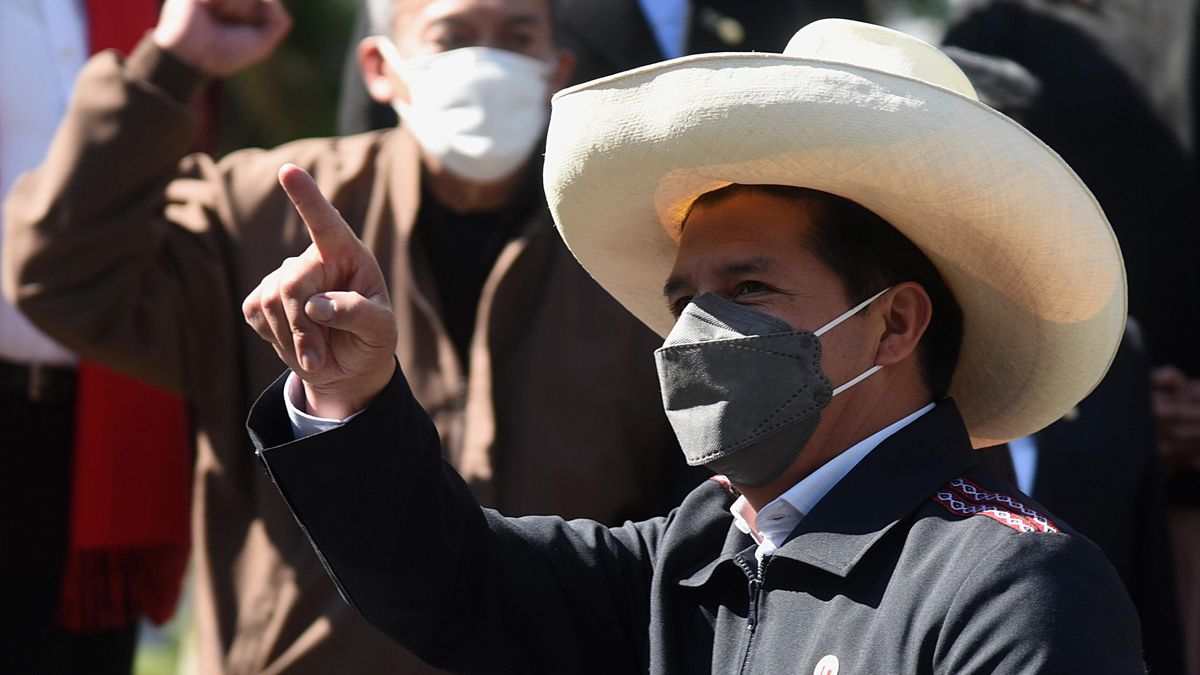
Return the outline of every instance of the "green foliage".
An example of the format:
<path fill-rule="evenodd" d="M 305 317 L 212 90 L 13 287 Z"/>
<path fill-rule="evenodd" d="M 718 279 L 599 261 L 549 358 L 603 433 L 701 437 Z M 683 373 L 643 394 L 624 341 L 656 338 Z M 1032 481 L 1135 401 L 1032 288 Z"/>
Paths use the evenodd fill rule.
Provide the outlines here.
<path fill-rule="evenodd" d="M 358 0 L 283 0 L 294 22 L 290 34 L 268 60 L 225 81 L 221 98 L 222 104 L 218 122 L 218 155 L 243 147 L 271 147 L 297 138 L 330 135 L 336 128 L 336 110 L 341 73 L 358 4 Z"/>

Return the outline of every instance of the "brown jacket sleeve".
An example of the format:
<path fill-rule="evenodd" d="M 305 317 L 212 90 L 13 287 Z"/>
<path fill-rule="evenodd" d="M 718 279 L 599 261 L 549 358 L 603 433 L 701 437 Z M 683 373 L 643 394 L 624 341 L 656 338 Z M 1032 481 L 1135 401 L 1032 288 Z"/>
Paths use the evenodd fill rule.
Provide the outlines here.
<path fill-rule="evenodd" d="M 111 51 L 94 56 L 81 71 L 71 103 L 41 166 L 19 179 L 5 205 L 3 289 L 37 326 L 82 356 L 171 390 L 184 391 L 185 369 L 209 359 L 229 357 L 241 325 L 240 303 L 246 271 L 242 224 L 268 231 L 248 236 L 262 265 L 278 266 L 284 251 L 306 243 L 285 235 L 293 217 L 274 175 L 288 151 L 242 151 L 217 164 L 205 154 L 188 154 L 199 125 L 190 103 L 204 82 L 199 73 L 157 47 L 147 37 L 126 61 Z M 292 148 L 290 159 L 309 165 Z"/>
<path fill-rule="evenodd" d="M 189 101 L 203 83 L 201 75 L 157 48 L 147 38 L 125 62 L 111 50 L 91 58 L 80 73 L 70 105 L 41 166 L 17 181 L 5 205 L 4 290 L 23 312 L 48 334 L 85 358 L 101 362 L 168 389 L 181 390 L 182 312 L 211 313 L 212 307 L 188 305 L 185 285 L 207 286 L 220 267 L 208 217 L 216 196 L 192 194 L 185 202 L 171 202 L 172 180 L 199 177 L 212 162 L 203 156 L 185 157 L 198 129 Z"/>

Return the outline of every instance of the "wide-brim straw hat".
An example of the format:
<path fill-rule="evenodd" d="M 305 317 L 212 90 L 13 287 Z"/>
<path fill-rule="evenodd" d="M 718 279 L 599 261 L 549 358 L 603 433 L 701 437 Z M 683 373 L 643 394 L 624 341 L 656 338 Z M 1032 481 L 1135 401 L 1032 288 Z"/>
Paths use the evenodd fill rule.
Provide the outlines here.
<path fill-rule="evenodd" d="M 1060 157 L 1020 125 L 979 102 L 965 75 L 937 49 L 902 32 L 855 22 L 827 18 L 800 29 L 782 54 L 724 53 L 683 57 L 581 84 L 556 94 L 548 135 L 544 182 L 550 208 L 563 239 L 585 269 L 633 314 L 663 336 L 675 322 L 661 293 L 676 255 L 683 218 L 699 195 L 734 183 L 792 185 L 828 192 L 857 202 L 887 220 L 932 259 L 965 314 L 962 353 L 950 390 L 977 448 L 1026 436 L 1059 419 L 1095 387 L 1107 370 L 1122 337 L 1126 315 L 1126 277 L 1116 238 L 1093 195 Z"/>

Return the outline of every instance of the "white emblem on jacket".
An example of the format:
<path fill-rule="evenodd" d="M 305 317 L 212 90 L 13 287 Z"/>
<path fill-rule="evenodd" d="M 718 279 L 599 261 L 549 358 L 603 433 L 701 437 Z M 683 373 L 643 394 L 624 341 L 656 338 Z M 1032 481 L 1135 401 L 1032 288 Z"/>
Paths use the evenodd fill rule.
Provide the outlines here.
<path fill-rule="evenodd" d="M 814 675 L 837 675 L 839 668 L 839 659 L 834 655 L 826 655 L 818 662 L 814 670 Z"/>

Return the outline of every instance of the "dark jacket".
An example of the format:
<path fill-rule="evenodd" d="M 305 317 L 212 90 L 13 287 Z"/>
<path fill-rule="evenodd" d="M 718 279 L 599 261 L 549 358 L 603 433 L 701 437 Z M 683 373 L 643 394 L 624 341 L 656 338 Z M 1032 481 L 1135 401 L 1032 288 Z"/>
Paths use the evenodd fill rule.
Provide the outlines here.
<path fill-rule="evenodd" d="M 1182 633 L 1176 598 L 1163 475 L 1158 464 L 1156 439 L 1150 405 L 1148 366 L 1136 326 L 1131 322 L 1111 367 L 1097 388 L 1064 418 L 1035 434 L 1038 451 L 1033 494 L 1039 501 L 1066 519 L 1100 547 L 1121 577 L 1141 617 L 1146 662 L 1151 673 L 1184 673 Z"/>
<path fill-rule="evenodd" d="M 509 518 L 480 507 L 437 450 L 437 434 L 399 376 L 369 409 L 337 430 L 292 442 L 279 382 L 256 403 L 248 424 L 265 465 L 347 600 L 384 632 L 434 664 L 462 672 L 809 673 L 825 655 L 835 655 L 844 673 L 1142 672 L 1138 619 L 1118 577 L 1095 546 L 1008 486 L 979 471 L 957 408 L 948 400 L 881 444 L 824 497 L 783 546 L 757 571 L 752 540 L 731 525 L 732 492 L 709 480 L 667 516 L 611 529 L 589 521 L 543 517 Z"/>
<path fill-rule="evenodd" d="M 774 0 L 770 2 L 747 2 L 743 0 L 697 0 L 690 3 L 684 48 L 686 54 L 738 51 L 758 51 L 780 53 L 797 30 L 817 19 L 835 17 L 867 21 L 868 17 L 867 3 L 862 0 Z M 558 41 L 576 55 L 576 65 L 571 82 L 577 83 L 661 61 L 664 57 L 638 0 L 557 0 L 555 8 Z"/>

